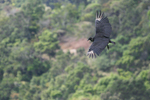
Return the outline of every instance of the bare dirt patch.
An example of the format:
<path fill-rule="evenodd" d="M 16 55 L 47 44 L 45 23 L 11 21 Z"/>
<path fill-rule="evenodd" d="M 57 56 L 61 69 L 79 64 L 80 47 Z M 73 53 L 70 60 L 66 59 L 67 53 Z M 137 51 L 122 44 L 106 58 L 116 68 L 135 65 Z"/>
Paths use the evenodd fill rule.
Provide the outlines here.
<path fill-rule="evenodd" d="M 65 52 L 69 50 L 69 51 L 73 51 L 79 49 L 80 48 L 84 48 L 85 50 L 89 50 L 88 49 L 91 44 L 89 41 L 88 42 L 86 38 L 83 38 L 79 39 L 72 37 L 65 37 L 61 38 L 61 39 L 59 44 L 61 48 L 64 52 Z"/>

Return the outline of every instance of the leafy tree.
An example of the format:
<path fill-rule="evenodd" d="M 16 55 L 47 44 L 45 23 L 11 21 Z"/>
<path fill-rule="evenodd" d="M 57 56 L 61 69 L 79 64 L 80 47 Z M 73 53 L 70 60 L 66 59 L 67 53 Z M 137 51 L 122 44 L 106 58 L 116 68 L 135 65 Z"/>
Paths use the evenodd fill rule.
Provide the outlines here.
<path fill-rule="evenodd" d="M 119 60 L 118 61 L 119 64 L 125 65 L 124 67 L 133 71 L 135 71 L 135 68 L 143 66 L 142 63 L 144 60 L 148 59 L 148 55 L 147 55 L 149 52 L 149 48 L 145 45 L 149 44 L 149 36 L 145 36 L 147 37 L 137 37 L 136 39 L 132 39 L 129 44 L 128 47 L 128 49 L 123 52 L 123 55 L 121 59 Z M 130 67 L 131 66 L 133 67 Z"/>
<path fill-rule="evenodd" d="M 26 28 L 28 29 L 30 34 L 29 33 L 30 37 L 29 37 L 30 39 L 32 35 L 33 36 L 38 33 L 40 27 L 39 23 L 40 17 L 41 19 L 44 13 L 44 7 L 41 1 L 42 0 L 36 1 L 37 0 L 33 0 L 29 2 L 28 2 L 24 5 L 22 7 L 22 11 L 26 19 L 26 22 L 27 20 L 29 24 L 27 25 L 30 25 Z"/>
<path fill-rule="evenodd" d="M 59 46 L 58 43 L 59 43 L 57 39 L 57 34 L 53 33 L 48 30 L 45 30 L 39 37 L 39 41 L 34 43 L 35 50 L 38 52 L 43 53 L 48 53 L 49 55 L 53 55 L 53 57 L 55 52 L 58 48 L 59 50 Z"/>
<path fill-rule="evenodd" d="M 11 91 L 15 88 L 14 81 L 14 77 L 8 75 L 4 77 L 0 84 L 0 96 L 1 94 L 0 99 L 3 100 L 9 100 L 10 98 Z"/>

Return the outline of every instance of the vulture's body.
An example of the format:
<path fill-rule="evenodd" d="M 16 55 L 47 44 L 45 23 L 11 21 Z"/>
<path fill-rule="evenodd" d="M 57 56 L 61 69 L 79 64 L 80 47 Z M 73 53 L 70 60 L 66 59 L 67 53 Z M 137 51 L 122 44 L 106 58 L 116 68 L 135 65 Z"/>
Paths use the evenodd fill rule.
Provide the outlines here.
<path fill-rule="evenodd" d="M 112 33 L 112 28 L 107 17 L 104 17 L 103 14 L 102 15 L 100 10 L 99 14 L 97 10 L 95 24 L 96 32 L 95 36 L 93 38 L 91 37 L 87 40 L 91 40 L 91 42 L 93 42 L 89 49 L 89 50 L 87 54 L 88 55 L 90 56 L 88 57 L 93 56 L 91 57 L 98 55 L 99 57 L 99 55 L 102 51 L 107 45 L 108 50 L 109 48 L 108 43 L 114 43 L 114 44 L 116 43 L 110 40 L 111 31 Z"/>

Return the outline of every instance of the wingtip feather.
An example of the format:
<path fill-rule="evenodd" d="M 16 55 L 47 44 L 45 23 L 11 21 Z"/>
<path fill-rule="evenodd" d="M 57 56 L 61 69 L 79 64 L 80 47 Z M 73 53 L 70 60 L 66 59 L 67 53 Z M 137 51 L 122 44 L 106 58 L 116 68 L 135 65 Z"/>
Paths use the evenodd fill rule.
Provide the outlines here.
<path fill-rule="evenodd" d="M 99 19 L 101 15 L 101 9 L 99 12 Z"/>
<path fill-rule="evenodd" d="M 96 59 L 96 53 L 92 51 L 88 51 L 90 52 L 87 52 L 87 57 L 88 55 L 90 59 L 90 57 L 94 58 L 95 57 Z"/>
<path fill-rule="evenodd" d="M 96 20 L 100 21 L 104 16 L 104 11 L 102 14 L 101 10 L 97 11 L 96 12 Z"/>

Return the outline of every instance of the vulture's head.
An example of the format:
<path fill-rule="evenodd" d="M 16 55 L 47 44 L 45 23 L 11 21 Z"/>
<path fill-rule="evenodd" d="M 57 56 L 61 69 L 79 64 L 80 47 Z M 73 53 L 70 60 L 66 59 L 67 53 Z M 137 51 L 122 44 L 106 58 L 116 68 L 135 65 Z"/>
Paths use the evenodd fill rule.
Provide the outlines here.
<path fill-rule="evenodd" d="M 94 38 L 90 37 L 87 39 L 90 40 L 92 43 L 94 40 Z"/>

